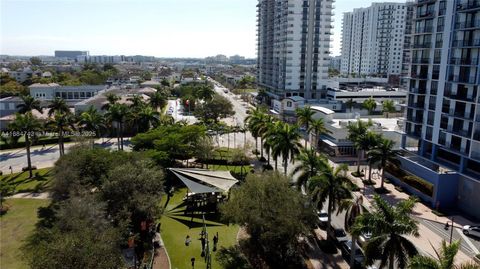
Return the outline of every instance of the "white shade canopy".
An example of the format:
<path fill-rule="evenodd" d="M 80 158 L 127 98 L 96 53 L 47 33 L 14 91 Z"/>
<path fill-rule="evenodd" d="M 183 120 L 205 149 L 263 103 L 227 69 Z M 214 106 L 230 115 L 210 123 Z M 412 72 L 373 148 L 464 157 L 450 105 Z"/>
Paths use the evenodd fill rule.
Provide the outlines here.
<path fill-rule="evenodd" d="M 229 171 L 213 171 L 205 169 L 191 168 L 169 168 L 187 187 L 191 192 L 196 193 L 226 192 L 234 185 L 239 181 L 231 175 Z"/>

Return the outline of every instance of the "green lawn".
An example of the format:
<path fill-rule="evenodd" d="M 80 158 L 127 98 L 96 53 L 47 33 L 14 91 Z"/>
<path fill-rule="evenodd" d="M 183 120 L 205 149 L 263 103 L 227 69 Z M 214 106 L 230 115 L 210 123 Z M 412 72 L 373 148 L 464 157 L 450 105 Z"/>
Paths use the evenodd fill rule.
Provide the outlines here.
<path fill-rule="evenodd" d="M 43 192 L 48 188 L 52 181 L 53 172 L 53 168 L 42 168 L 44 169 L 33 170 L 34 178 L 29 178 L 29 171 L 11 174 L 0 176 L 0 181 L 5 181 L 14 186 L 15 188 L 15 192 Z"/>
<path fill-rule="evenodd" d="M 183 188 L 176 191 L 174 195 L 170 200 L 166 208 L 163 216 L 161 220 L 161 233 L 172 264 L 171 269 L 178 269 L 191 268 L 190 258 L 195 257 L 195 268 L 205 268 L 205 264 L 201 254 L 200 233 L 202 229 L 202 219 L 201 215 L 195 216 L 192 222 L 190 216 L 184 216 L 183 212 L 186 208 L 182 203 L 182 199 L 185 195 L 187 189 Z M 235 244 L 238 230 L 238 226 L 232 225 L 228 226 L 218 221 L 218 216 L 206 216 L 207 231 L 213 248 L 212 238 L 218 231 L 219 237 L 219 247 L 223 246 L 227 247 Z M 215 258 L 217 252 L 212 252 L 212 269 L 222 268 L 217 262 Z M 185 246 L 185 238 L 188 234 L 192 240 L 189 246 Z M 162 203 L 164 205 L 166 197 Z"/>
<path fill-rule="evenodd" d="M 232 171 L 236 173 L 240 173 L 241 171 L 242 166 L 226 165 L 214 165 L 210 164 L 208 167 L 208 169 L 213 170 L 221 170 Z M 250 172 L 250 166 L 243 166 L 243 170 L 242 173 Z"/>
<path fill-rule="evenodd" d="M 24 240 L 32 231 L 37 220 L 37 207 L 46 206 L 51 202 L 49 200 L 35 199 L 7 199 L 5 202 L 11 206 L 9 211 L 4 215 L 0 217 L 0 268 L 16 269 L 29 268 L 22 262 L 19 250 Z"/>

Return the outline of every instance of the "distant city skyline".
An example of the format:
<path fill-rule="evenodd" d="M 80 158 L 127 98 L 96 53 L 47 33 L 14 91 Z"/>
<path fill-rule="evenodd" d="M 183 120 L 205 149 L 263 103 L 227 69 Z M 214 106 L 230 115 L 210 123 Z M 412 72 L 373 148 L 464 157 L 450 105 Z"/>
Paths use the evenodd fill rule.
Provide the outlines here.
<path fill-rule="evenodd" d="M 250 58 L 256 57 L 256 0 L 164 0 L 160 1 L 148 0 L 135 1 L 131 0 L 44 0 L 2 0 L 1 5 L 1 28 L 0 54 L 17 55 L 53 55 L 55 50 L 87 50 L 92 55 L 146 55 L 160 57 L 204 57 L 222 54 L 229 56 L 238 54 Z M 343 13 L 361 7 L 367 7 L 373 2 L 381 2 L 370 0 L 354 0 L 356 1 L 337 0 L 335 4 L 334 31 L 332 46 L 332 55 L 339 55 L 341 44 L 341 30 Z M 391 2 L 406 2 L 399 0 Z"/>

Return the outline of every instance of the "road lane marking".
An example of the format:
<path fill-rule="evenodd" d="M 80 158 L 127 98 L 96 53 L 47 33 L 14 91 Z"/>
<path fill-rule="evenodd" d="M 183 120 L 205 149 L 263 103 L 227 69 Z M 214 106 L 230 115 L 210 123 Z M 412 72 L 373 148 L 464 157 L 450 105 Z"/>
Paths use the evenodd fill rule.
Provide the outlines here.
<path fill-rule="evenodd" d="M 480 253 L 478 249 L 475 246 L 469 239 L 466 235 L 464 235 L 462 231 L 458 228 L 456 228 L 457 231 L 464 240 L 470 247 L 473 251 L 472 251 L 475 255 Z"/>
<path fill-rule="evenodd" d="M 444 240 L 447 241 L 450 237 L 450 233 L 438 227 L 426 220 L 423 220 L 424 225 L 429 227 L 433 230 L 437 231 Z M 461 248 L 466 252 L 470 253 L 474 253 L 474 249 L 470 248 L 471 245 L 460 244 L 460 248 Z M 452 238 L 452 240 L 457 240 L 458 238 L 461 242 L 463 238 L 460 237 L 460 238 L 454 234 Z M 463 235 L 463 233 L 459 232 L 460 235 Z M 458 233 L 458 228 L 456 228 L 457 230 Z"/>

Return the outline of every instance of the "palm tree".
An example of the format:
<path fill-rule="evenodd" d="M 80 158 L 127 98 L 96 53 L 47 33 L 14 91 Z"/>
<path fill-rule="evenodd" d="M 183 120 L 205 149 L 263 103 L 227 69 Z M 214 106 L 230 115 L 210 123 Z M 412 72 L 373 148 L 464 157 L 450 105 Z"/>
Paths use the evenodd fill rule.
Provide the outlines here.
<path fill-rule="evenodd" d="M 372 163 L 377 164 L 382 169 L 381 184 L 381 189 L 384 188 L 385 168 L 389 165 L 397 166 L 401 165 L 401 164 L 397 157 L 396 151 L 393 149 L 395 142 L 391 140 L 387 139 L 380 139 L 380 140 L 377 146 L 368 152 L 369 157 Z"/>
<path fill-rule="evenodd" d="M 120 104 L 116 103 L 112 105 L 111 105 L 105 115 L 108 120 L 112 123 L 112 127 L 115 123 L 115 125 L 117 136 L 118 149 L 123 151 L 123 128 L 126 120 L 129 115 L 129 107 L 124 104 Z"/>
<path fill-rule="evenodd" d="M 324 204 L 328 198 L 328 203 L 327 207 L 328 213 L 328 227 L 330 226 L 332 213 L 340 206 L 343 200 L 350 199 L 352 195 L 350 188 L 351 183 L 346 174 L 348 167 L 342 165 L 335 168 L 331 166 L 326 158 L 322 158 L 319 164 L 319 175 L 310 179 L 307 185 L 307 188 L 317 209 L 322 209 Z"/>
<path fill-rule="evenodd" d="M 302 149 L 299 154 L 294 159 L 299 162 L 299 165 L 294 168 L 292 172 L 292 176 L 299 174 L 296 184 L 299 189 L 305 188 L 307 182 L 311 178 L 319 174 L 320 163 L 322 160 L 316 153 L 315 149 Z"/>
<path fill-rule="evenodd" d="M 29 95 L 22 95 L 21 98 L 23 102 L 22 104 L 18 104 L 17 107 L 19 109 L 19 113 L 24 114 L 33 110 L 37 110 L 38 112 L 42 113 L 42 108 L 40 104 L 40 101 Z"/>
<path fill-rule="evenodd" d="M 209 85 L 202 85 L 196 88 L 195 97 L 197 97 L 199 99 L 206 101 L 211 100 L 215 94 L 215 92 L 211 86 Z"/>
<path fill-rule="evenodd" d="M 360 143 L 357 143 L 365 134 L 368 130 L 368 128 L 372 125 L 371 121 L 366 122 L 359 119 L 354 123 L 349 123 L 347 127 L 348 133 L 348 137 L 346 137 L 356 145 L 354 146 L 360 145 Z M 357 166 L 357 174 L 361 173 L 360 172 L 360 162 L 362 155 L 362 150 L 357 148 L 358 161 Z"/>
<path fill-rule="evenodd" d="M 64 143 L 64 135 L 66 131 L 71 131 L 74 127 L 75 121 L 74 116 L 70 113 L 68 113 L 56 112 L 53 119 L 52 118 L 47 121 L 47 126 L 54 126 L 58 134 L 58 138 L 59 152 L 60 156 L 63 156 L 65 154 Z"/>
<path fill-rule="evenodd" d="M 104 110 L 108 110 L 110 106 L 111 106 L 116 103 L 121 99 L 120 97 L 113 93 L 109 92 L 110 93 L 106 93 L 105 96 L 107 100 L 107 103 L 102 106 L 101 109 Z"/>
<path fill-rule="evenodd" d="M 274 129 L 274 125 L 276 121 L 276 118 L 271 115 L 266 114 L 262 114 L 259 120 L 256 127 L 257 127 L 261 142 L 261 157 L 263 157 L 263 150 L 265 149 L 267 154 L 268 160 L 268 164 L 269 162 L 270 154 L 273 146 L 272 141 L 267 142 L 268 139 L 271 135 L 270 131 Z"/>
<path fill-rule="evenodd" d="M 65 114 L 71 113 L 71 112 L 66 102 L 63 98 L 55 97 L 55 99 L 47 106 L 48 110 L 48 116 L 50 117 L 57 112 Z"/>
<path fill-rule="evenodd" d="M 355 106 L 356 102 L 357 101 L 355 101 L 351 98 L 345 102 L 346 107 L 349 108 L 351 114 L 353 111 L 353 107 Z"/>
<path fill-rule="evenodd" d="M 296 125 L 293 126 L 287 123 L 276 121 L 274 127 L 274 132 L 268 132 L 271 142 L 272 152 L 275 157 L 281 156 L 283 160 L 284 172 L 286 176 L 287 172 L 288 161 L 298 154 L 301 147 L 299 140 L 301 136 Z"/>
<path fill-rule="evenodd" d="M 127 100 L 131 102 L 130 107 L 133 110 L 138 110 L 145 105 L 144 99 L 143 99 L 141 95 L 136 94 L 128 98 Z"/>
<path fill-rule="evenodd" d="M 443 239 L 440 251 L 435 251 L 438 259 L 435 259 L 429 256 L 424 256 L 418 255 L 412 258 L 409 263 L 408 267 L 411 269 L 480 269 L 480 266 L 472 263 L 463 263 L 459 265 L 454 264 L 455 257 L 458 252 L 460 245 L 460 241 L 456 241 L 451 244 L 447 244 Z"/>
<path fill-rule="evenodd" d="M 310 126 L 313 120 L 313 116 L 316 112 L 309 106 L 305 106 L 301 108 L 297 108 L 295 111 L 296 117 L 297 115 L 298 124 L 304 126 L 307 132 L 307 138 L 305 138 L 305 149 L 307 146 L 308 137 Z"/>
<path fill-rule="evenodd" d="M 90 131 L 95 133 L 95 136 L 92 141 L 92 145 L 93 147 L 95 137 L 99 136 L 102 129 L 105 128 L 104 119 L 100 113 L 92 106 L 90 106 L 89 109 L 81 113 L 79 122 L 85 130 Z"/>
<path fill-rule="evenodd" d="M 371 97 L 369 98 L 363 102 L 362 106 L 366 109 L 368 110 L 368 114 L 371 115 L 374 110 L 375 110 L 377 105 L 375 100 Z"/>
<path fill-rule="evenodd" d="M 160 113 L 149 106 L 143 106 L 138 113 L 138 124 L 140 127 L 140 132 L 145 132 L 149 130 L 152 126 L 157 126 L 160 120 Z"/>
<path fill-rule="evenodd" d="M 354 144 L 356 148 L 359 152 L 364 153 L 378 145 L 381 138 L 381 135 L 368 130 L 367 132 L 362 135 L 358 136 Z M 370 168 L 369 172 L 371 172 L 371 167 L 373 164 L 372 160 L 368 159 L 369 168 Z"/>
<path fill-rule="evenodd" d="M 372 237 L 368 242 L 365 248 L 366 265 L 371 265 L 378 256 L 381 259 L 380 268 L 385 267 L 388 263 L 388 267 L 392 269 L 397 265 L 398 268 L 405 268 L 408 263 L 408 258 L 414 257 L 418 252 L 413 243 L 408 240 L 405 236 L 419 236 L 417 222 L 411 216 L 412 211 L 416 201 L 414 198 L 400 201 L 394 207 L 388 203 L 379 196 L 375 194 L 374 198 L 373 209 L 371 212 L 365 212 L 361 215 L 357 217 L 352 230 L 352 235 L 357 236 L 363 233 L 372 233 Z"/>
<path fill-rule="evenodd" d="M 256 151 L 258 152 L 258 137 L 260 137 L 260 133 L 259 131 L 263 116 L 265 118 L 265 114 L 264 110 L 259 107 L 254 108 L 256 109 L 250 109 L 250 113 L 245 119 L 245 124 L 251 133 L 255 140 Z"/>
<path fill-rule="evenodd" d="M 394 100 L 386 100 L 382 102 L 382 110 L 385 114 L 386 112 L 386 118 L 389 118 L 389 113 L 392 113 L 396 111 L 394 102 L 392 101 Z"/>
<path fill-rule="evenodd" d="M 365 211 L 363 205 L 363 196 L 358 196 L 351 199 L 346 199 L 342 201 L 340 206 L 338 212 L 346 211 L 345 215 L 344 226 L 346 230 L 350 233 L 352 232 L 352 229 L 356 219 L 358 217 Z M 352 236 L 352 245 L 350 257 L 350 268 L 354 268 L 354 259 L 355 255 L 354 254 L 356 250 L 356 242 L 358 238 L 357 236 Z"/>
<path fill-rule="evenodd" d="M 325 126 L 324 122 L 322 118 L 318 119 L 316 119 L 312 120 L 310 127 L 308 131 L 310 134 L 312 131 L 315 137 L 314 142 L 315 140 L 315 149 L 317 146 L 320 135 L 331 133 L 328 129 L 325 128 Z M 310 143 L 313 145 L 313 142 Z"/>
<path fill-rule="evenodd" d="M 27 156 L 27 165 L 29 172 L 29 177 L 32 178 L 33 176 L 32 172 L 31 157 L 30 149 L 31 143 L 31 137 L 34 137 L 33 133 L 41 128 L 41 124 L 40 124 L 39 120 L 32 115 L 31 111 L 29 111 L 24 114 L 17 113 L 14 121 L 10 124 L 10 128 L 19 132 L 23 133 L 25 136 L 25 144 Z"/>
<path fill-rule="evenodd" d="M 160 107 L 160 109 L 164 107 L 167 103 L 167 98 L 160 92 L 158 91 L 154 93 L 150 98 L 149 104 L 157 111 Z"/>

